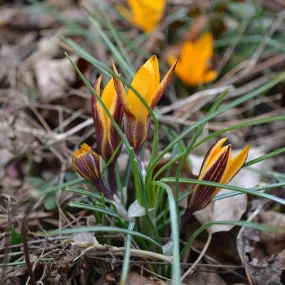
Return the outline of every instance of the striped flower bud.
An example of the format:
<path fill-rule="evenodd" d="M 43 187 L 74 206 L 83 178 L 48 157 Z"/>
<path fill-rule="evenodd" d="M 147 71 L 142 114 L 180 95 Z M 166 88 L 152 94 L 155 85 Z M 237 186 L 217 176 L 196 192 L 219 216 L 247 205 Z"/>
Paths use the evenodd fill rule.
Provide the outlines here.
<path fill-rule="evenodd" d="M 79 150 L 75 151 L 73 156 L 72 163 L 74 170 L 87 180 L 93 181 L 93 182 L 99 178 L 100 178 L 100 159 L 99 155 L 94 152 L 91 147 L 84 143 Z"/>
<path fill-rule="evenodd" d="M 236 157 L 232 158 L 232 150 L 231 145 L 222 146 L 228 138 L 223 138 L 218 141 L 211 147 L 206 155 L 202 164 L 198 180 L 200 180 L 224 184 L 227 184 L 239 171 L 245 162 L 250 148 L 249 146 L 246 146 Z M 204 208 L 211 202 L 214 197 L 222 188 L 212 186 L 202 185 L 195 185 L 193 189 L 190 193 L 188 199 L 188 212 L 192 212 L 198 211 Z"/>
<path fill-rule="evenodd" d="M 93 151 L 91 147 L 85 143 L 81 145 L 80 149 L 75 152 L 74 153 L 72 161 L 72 165 L 75 171 L 81 176 L 87 180 L 92 181 L 99 191 L 104 194 L 104 196 L 110 199 L 112 199 L 112 195 L 108 189 L 105 186 L 103 182 L 100 174 L 101 170 L 101 160 L 99 155 Z"/>

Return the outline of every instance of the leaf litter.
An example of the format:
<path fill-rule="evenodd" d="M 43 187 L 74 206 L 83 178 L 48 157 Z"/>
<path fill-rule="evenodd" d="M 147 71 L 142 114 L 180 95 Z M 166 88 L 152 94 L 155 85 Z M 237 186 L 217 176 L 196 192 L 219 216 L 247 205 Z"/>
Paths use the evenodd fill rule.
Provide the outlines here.
<path fill-rule="evenodd" d="M 62 183 L 70 181 L 76 177 L 71 169 L 71 154 L 85 139 L 93 142 L 89 103 L 90 94 L 78 79 L 72 67 L 64 56 L 64 51 L 68 51 L 60 39 L 63 34 L 72 31 L 62 24 L 62 19 L 72 19 L 83 23 L 90 30 L 80 6 L 83 2 L 94 8 L 92 1 L 43 1 L 44 4 L 52 5 L 62 18 L 46 13 L 39 12 L 39 6 L 28 5 L 25 1 L 18 1 L 18 6 L 8 1 L 1 6 L 0 19 L 0 94 L 1 106 L 0 129 L 1 134 L 0 165 L 0 264 L 22 262 L 22 245 L 11 244 L 9 234 L 12 224 L 19 233 L 29 205 L 27 197 L 36 197 L 40 192 Z M 74 284 L 75 280 L 81 280 L 83 284 L 88 284 L 90 271 L 97 276 L 96 284 L 116 284 L 120 279 L 122 258 L 109 253 L 93 258 L 83 255 L 76 263 L 71 262 L 80 255 L 81 251 L 64 243 L 70 236 L 41 239 L 33 234 L 38 231 L 97 224 L 97 220 L 91 211 L 69 207 L 69 202 L 82 201 L 82 196 L 68 193 L 61 190 L 56 195 L 50 194 L 46 197 L 34 201 L 33 210 L 27 218 L 29 252 L 37 279 L 44 284 Z M 260 284 L 281 284 L 281 276 L 285 267 L 285 253 L 284 234 L 261 232 L 244 228 L 238 241 L 239 230 L 230 225 L 215 225 L 207 230 L 213 235 L 210 245 L 191 274 L 184 279 L 183 284 Z M 231 51 L 232 41 L 225 45 L 222 41 L 233 38 L 232 34 L 238 26 L 241 6 L 237 4 L 224 22 L 229 35 L 216 41 L 218 51 L 213 59 L 213 63 L 225 62 L 226 69 L 219 80 L 212 85 L 205 86 L 205 90 L 195 90 L 192 98 L 180 84 L 179 92 L 172 91 L 162 101 L 160 123 L 171 126 L 177 133 L 206 114 L 204 110 L 221 91 L 234 84 L 227 98 L 233 98 L 245 94 L 262 85 L 274 73 L 284 69 L 284 55 L 278 52 L 283 47 L 278 37 L 281 28 L 270 37 L 272 41 L 263 48 L 261 56 L 254 58 L 257 62 L 247 74 L 237 67 L 248 65 L 249 59 L 241 44 L 249 35 L 240 34 L 240 45 Z M 191 30 L 178 19 L 169 24 L 170 31 L 181 28 L 180 41 L 176 42 L 170 37 L 166 42 L 163 30 L 164 21 L 154 37 L 142 42 L 137 48 L 165 56 L 158 43 L 167 43 L 168 47 L 179 51 L 183 41 L 196 38 L 200 35 L 207 25 L 214 23 L 210 9 L 216 9 L 208 0 L 197 4 L 190 0 L 170 1 L 166 11 L 166 18 L 180 9 L 186 9 L 191 19 L 198 9 L 205 9 L 206 13 L 195 20 Z M 219 116 L 205 126 L 205 134 L 239 123 L 270 115 L 281 115 L 284 111 L 284 87 L 281 83 L 269 94 Z M 233 131 L 228 134 L 236 150 L 242 147 L 246 139 L 253 147 L 250 153 L 249 161 L 284 145 L 285 134 L 282 122 L 274 122 Z M 206 222 L 221 220 L 243 220 L 250 216 L 248 209 L 252 204 L 252 198 L 244 194 L 216 201 L 193 217 L 185 235 L 189 234 Z M 275 181 L 285 181 L 274 172 L 284 173 L 284 159 L 275 157 L 254 165 L 251 170 L 243 169 L 232 183 L 240 187 L 251 188 Z M 157 273 L 155 267 L 160 263 L 151 259 L 131 257 L 131 266 L 128 276 L 128 284 L 173 284 Z M 271 202 L 263 201 L 260 211 L 252 220 L 279 228 L 285 228 L 284 209 Z M 26 265 L 1 266 L 0 275 L 4 284 L 26 284 L 28 277 Z M 76 33 L 72 38 L 104 61 L 111 63 L 112 58 L 102 43 L 88 41 Z M 206 244 L 205 232 L 196 240 L 189 255 L 180 265 L 185 272 L 192 266 Z M 202 148 L 190 156 L 192 168 L 186 163 L 183 167 L 183 177 L 195 178 L 201 163 Z M 257 1 L 260 8 L 267 12 L 267 21 L 274 23 L 274 15 L 284 8 L 279 1 Z M 140 33 L 134 28 L 129 27 L 110 12 L 112 21 L 125 30 L 125 36 L 132 41 Z M 122 248 L 125 240 L 123 236 L 104 233 L 108 242 Z M 84 72 L 91 83 L 96 77 L 97 71 L 85 62 Z M 138 59 L 136 65 L 142 61 L 142 56 L 130 48 L 130 58 Z M 215 34 L 221 34 L 225 26 L 213 27 Z M 52 200 L 55 207 L 45 207 L 47 199 Z M 127 158 L 123 157 L 121 173 L 124 173 Z M 284 198 L 282 191 L 274 188 L 273 193 Z M 256 34 L 254 18 L 249 28 Z M 160 143 L 161 147 L 166 139 L 162 133 Z M 183 193 L 188 189 L 183 185 L 179 190 Z M 215 13 L 221 13 L 225 7 L 221 6 Z M 264 173 L 273 173 L 269 178 Z M 275 48 L 268 49 L 274 42 Z M 173 177 L 176 165 L 171 171 Z M 219 194 L 229 193 L 228 189 Z M 96 233 L 98 240 L 103 237 Z M 254 13 L 251 5 L 249 12 Z M 110 3 L 114 9 L 116 3 Z M 132 249 L 138 249 L 134 243 Z M 75 55 L 73 59 L 79 64 Z M 182 201 L 181 208 L 186 207 Z M 85 183 L 82 188 L 88 189 Z M 239 260 L 238 253 L 243 255 Z"/>

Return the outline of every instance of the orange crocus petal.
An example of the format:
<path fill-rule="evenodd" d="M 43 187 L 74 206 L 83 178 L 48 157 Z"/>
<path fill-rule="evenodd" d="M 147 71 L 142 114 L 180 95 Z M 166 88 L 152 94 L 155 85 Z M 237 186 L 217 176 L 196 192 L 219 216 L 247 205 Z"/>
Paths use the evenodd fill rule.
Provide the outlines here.
<path fill-rule="evenodd" d="M 94 86 L 94 89 L 98 96 L 100 96 L 100 88 L 102 79 L 102 75 L 100 75 L 96 82 Z M 92 96 L 96 98 L 94 95 Z"/>
<path fill-rule="evenodd" d="M 107 108 L 108 110 L 111 114 L 113 116 L 116 103 L 116 98 L 117 96 L 116 91 L 114 85 L 113 79 L 111 79 L 107 84 L 102 93 L 101 98 L 104 104 Z M 103 108 L 101 104 L 98 104 L 98 110 L 102 121 L 104 125 L 104 130 L 105 128 L 107 133 L 108 132 L 111 122 L 107 114 Z"/>
<path fill-rule="evenodd" d="M 127 98 L 127 94 L 124 87 L 122 82 L 117 77 L 113 77 L 114 83 L 115 88 L 120 100 L 120 101 L 124 108 L 124 110 L 130 112 L 129 108 L 128 110 Z M 119 74 L 113 62 L 113 70 L 116 75 L 119 76 Z"/>
<path fill-rule="evenodd" d="M 144 31 L 147 32 L 151 32 L 156 26 L 161 19 L 163 15 L 166 0 L 155 0 L 157 1 L 149 0 L 128 0 L 129 5 L 132 11 L 133 17 L 133 22 L 140 28 Z"/>
<path fill-rule="evenodd" d="M 91 102 L 92 104 L 92 110 L 94 125 L 96 133 L 96 151 L 101 154 L 105 161 L 109 161 L 118 145 L 120 144 L 121 140 L 119 135 L 114 127 L 111 122 L 104 108 L 98 101 L 95 96 L 92 96 Z M 122 125 L 123 109 L 120 103 L 114 84 L 114 80 L 112 78 L 107 84 L 102 93 L 101 99 L 111 115 L 120 128 Z M 96 89 L 96 93 L 100 96 L 100 88 L 101 78 L 100 76 L 94 87 Z M 113 158 L 116 159 L 116 157 Z"/>
<path fill-rule="evenodd" d="M 170 82 L 174 73 L 178 60 L 176 59 L 170 69 L 165 76 L 161 82 L 158 86 L 153 96 L 151 101 L 150 106 L 152 109 L 155 108 L 155 107 L 160 99 L 164 93 Z"/>
<path fill-rule="evenodd" d="M 206 70 L 207 66 L 207 62 L 203 56 L 202 57 L 200 51 L 196 50 L 194 44 L 191 42 L 186 42 L 183 46 L 181 51 L 181 55 L 179 61 L 176 71 L 177 71 L 177 75 L 181 78 L 182 81 L 188 85 L 192 85 L 192 86 L 201 84 L 203 79 L 203 76 Z"/>
<path fill-rule="evenodd" d="M 202 56 L 206 59 L 208 59 L 212 57 L 213 55 L 213 49 L 214 47 L 213 42 L 213 38 L 211 33 L 207 32 L 208 33 L 204 33 L 195 43 L 194 41 L 194 46 L 195 50 L 199 51 Z"/>
<path fill-rule="evenodd" d="M 179 59 L 177 65 L 176 63 L 175 73 L 182 81 L 188 85 L 187 79 L 190 78 L 187 75 L 188 73 L 185 65 L 182 64 L 181 58 L 180 56 L 180 61 Z M 173 56 L 169 56 L 167 60 L 168 60 L 168 64 L 171 66 L 176 62 L 177 58 Z M 190 84 L 191 86 L 191 81 Z"/>
<path fill-rule="evenodd" d="M 156 56 L 154 54 L 148 61 L 151 63 L 152 67 L 152 68 L 154 71 L 154 82 L 155 86 L 158 86 L 160 82 L 160 73 L 158 60 Z"/>
<path fill-rule="evenodd" d="M 222 178 L 221 183 L 223 184 L 227 184 L 239 171 L 245 162 L 247 158 L 249 150 L 250 150 L 250 146 L 246 146 L 236 157 L 232 159 L 232 155 L 231 155 L 225 172 Z"/>
<path fill-rule="evenodd" d="M 225 142 L 227 139 L 228 138 L 224 138 L 219 140 L 208 150 L 208 151 L 205 157 L 201 167 L 199 178 L 200 179 L 204 176 L 206 172 L 211 166 L 215 161 L 213 158 L 215 155 L 216 154 L 220 152 L 221 147 Z"/>
<path fill-rule="evenodd" d="M 96 138 L 95 136 L 97 147 L 96 145 L 97 151 L 99 154 L 100 152 L 104 134 L 103 121 L 99 118 L 103 117 L 100 115 L 99 108 L 100 103 L 98 101 L 95 95 L 93 94 L 91 94 L 91 105 L 93 120 L 96 136 Z M 94 86 L 94 89 L 98 96 L 100 96 L 100 88 L 102 77 L 101 75 L 97 80 Z"/>
<path fill-rule="evenodd" d="M 153 96 L 158 86 L 159 82 L 157 79 L 159 75 L 159 68 L 156 56 L 152 56 L 138 71 L 135 75 L 132 82 L 131 81 L 131 86 L 141 95 L 148 105 L 150 105 Z M 147 109 L 137 96 L 133 90 L 129 89 L 128 93 L 127 102 L 128 108 L 136 117 L 139 120 L 145 121 L 149 113 Z"/>
<path fill-rule="evenodd" d="M 181 52 L 179 57 L 179 61 L 176 68 L 176 74 L 186 85 L 193 86 L 205 83 L 212 81 L 216 78 L 217 74 L 214 70 L 209 70 L 209 61 L 213 54 L 213 36 L 209 33 L 205 33 L 195 42 L 185 41 L 181 49 Z M 172 65 L 174 61 L 174 59 L 171 55 L 168 59 L 169 64 Z"/>
<path fill-rule="evenodd" d="M 217 72 L 214 70 L 210 70 L 206 72 L 203 77 L 203 81 L 204 83 L 208 83 L 216 79 L 217 75 Z"/>
<path fill-rule="evenodd" d="M 135 25 L 139 28 L 145 32 L 151 32 L 157 25 L 161 19 L 163 15 L 166 2 L 166 0 L 155 0 L 157 1 L 149 0 L 128 0 L 129 8 L 130 6 L 131 13 L 125 9 L 122 5 L 118 5 L 117 8 L 119 12 L 124 17 L 131 23 Z"/>

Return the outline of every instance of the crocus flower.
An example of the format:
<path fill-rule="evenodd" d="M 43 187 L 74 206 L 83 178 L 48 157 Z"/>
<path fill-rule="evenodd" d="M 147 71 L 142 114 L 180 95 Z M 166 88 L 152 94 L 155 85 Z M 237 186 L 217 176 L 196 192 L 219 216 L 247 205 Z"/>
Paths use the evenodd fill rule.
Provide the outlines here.
<path fill-rule="evenodd" d="M 183 44 L 178 62 L 175 73 L 185 84 L 190 86 L 194 86 L 212 81 L 216 78 L 217 75 L 215 70 L 209 70 L 209 62 L 213 54 L 213 38 L 210 33 L 206 33 L 197 40 L 195 42 L 187 41 Z M 174 56 L 170 56 L 168 59 L 169 64 L 171 65 L 175 62 L 176 58 Z"/>
<path fill-rule="evenodd" d="M 227 184 L 239 171 L 243 165 L 247 158 L 250 147 L 246 146 L 236 157 L 232 158 L 232 154 L 231 145 L 222 146 L 227 139 L 228 138 L 223 138 L 218 141 L 211 147 L 206 155 L 202 164 L 198 180 L 214 182 L 223 184 Z M 211 202 L 214 197 L 222 188 L 204 185 L 195 185 L 194 189 L 190 193 L 188 200 L 188 213 L 192 213 L 200 210 L 204 208 Z"/>
<path fill-rule="evenodd" d="M 151 32 L 159 23 L 163 16 L 166 3 L 166 0 L 128 0 L 128 2 L 131 12 L 129 11 L 121 5 L 118 5 L 118 10 L 122 15 L 124 17 L 131 23 L 139 28 L 145 32 Z"/>
<path fill-rule="evenodd" d="M 96 98 L 93 94 L 91 99 L 92 107 L 92 111 L 95 129 L 96 133 L 96 146 L 95 148 L 97 153 L 101 154 L 105 161 L 108 162 L 119 145 L 121 141 L 121 138 L 117 131 L 112 124 L 111 121 L 103 108 Z M 111 114 L 118 126 L 122 127 L 123 119 L 123 109 L 118 96 L 115 89 L 113 79 L 110 80 L 104 89 L 101 96 L 100 88 L 102 77 L 101 75 L 97 81 L 94 87 L 95 91 L 101 98 L 104 104 L 108 110 Z M 114 157 L 113 162 L 114 162 L 120 152 L 119 150 L 116 157 Z"/>
<path fill-rule="evenodd" d="M 133 147 L 136 154 L 140 152 L 142 146 L 146 139 L 149 126 L 150 118 L 149 112 L 142 102 L 139 99 L 133 90 L 129 89 L 127 94 L 122 83 L 118 78 L 114 78 L 115 87 L 124 109 L 125 115 L 124 125 L 125 133 L 131 146 Z M 161 82 L 160 81 L 160 75 L 158 61 L 156 56 L 152 56 L 137 72 L 132 80 L 131 85 L 142 97 L 150 107 L 153 110 L 162 96 L 170 81 L 174 72 L 176 61 L 172 66 Z M 114 72 L 117 72 L 115 66 L 114 67 Z"/>
<path fill-rule="evenodd" d="M 95 185 L 99 191 L 103 193 L 105 197 L 109 198 L 113 198 L 109 191 L 105 186 L 100 175 L 101 167 L 101 165 L 100 156 L 92 150 L 92 148 L 85 143 L 84 142 L 79 150 L 75 151 L 73 157 L 72 161 L 72 165 L 75 171 L 87 180 L 92 181 Z"/>

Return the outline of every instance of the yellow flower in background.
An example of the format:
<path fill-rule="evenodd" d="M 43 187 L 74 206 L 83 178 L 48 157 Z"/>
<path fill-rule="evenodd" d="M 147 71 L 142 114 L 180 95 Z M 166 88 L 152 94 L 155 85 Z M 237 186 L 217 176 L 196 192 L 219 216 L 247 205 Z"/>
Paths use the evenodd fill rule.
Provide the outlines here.
<path fill-rule="evenodd" d="M 194 42 L 186 41 L 182 47 L 175 73 L 185 84 L 190 86 L 194 86 L 213 81 L 217 76 L 216 70 L 209 70 L 209 62 L 213 54 L 213 38 L 210 33 L 206 33 Z M 169 64 L 171 65 L 175 62 L 176 58 L 171 55 L 168 59 Z"/>
<path fill-rule="evenodd" d="M 150 115 L 147 109 L 132 90 L 130 88 L 127 94 L 122 83 L 119 79 L 113 78 L 117 92 L 123 106 L 125 114 L 124 129 L 129 142 L 136 152 L 139 152 L 146 139 L 149 125 L 149 121 Z M 169 83 L 175 70 L 176 62 L 172 66 L 161 82 L 160 81 L 160 74 L 158 61 L 156 56 L 152 56 L 137 72 L 132 80 L 131 85 L 143 98 L 150 107 L 152 109 L 154 109 L 163 94 Z M 114 71 L 118 74 L 115 67 L 114 65 Z"/>
<path fill-rule="evenodd" d="M 96 133 L 96 151 L 101 155 L 107 163 L 117 148 L 121 141 L 121 137 L 120 136 L 112 124 L 111 121 L 103 108 L 96 98 L 96 97 L 92 95 L 91 100 L 94 125 Z M 109 80 L 101 95 L 100 88 L 102 77 L 101 75 L 95 84 L 94 89 L 101 98 L 103 102 L 114 119 L 118 126 L 122 127 L 123 119 L 123 108 L 121 104 L 118 96 L 115 89 L 113 79 Z M 113 161 L 116 159 L 120 152 L 119 150 L 117 154 Z"/>
<path fill-rule="evenodd" d="M 124 7 L 122 5 L 118 5 L 117 9 L 122 15 L 125 18 L 131 23 L 139 28 L 145 32 L 151 32 L 159 23 L 163 16 L 166 3 L 166 0 L 127 0 L 131 11 L 129 11 Z"/>
<path fill-rule="evenodd" d="M 203 162 L 201 168 L 198 180 L 209 181 L 223 184 L 227 184 L 239 171 L 245 162 L 247 158 L 250 146 L 246 146 L 236 157 L 232 158 L 232 154 L 231 145 L 222 146 L 228 138 L 223 138 L 215 143 L 209 150 L 205 157 Z M 192 212 L 198 211 L 204 208 L 211 202 L 214 197 L 222 188 L 204 185 L 196 185 L 189 195 L 188 200 L 188 211 Z"/>

